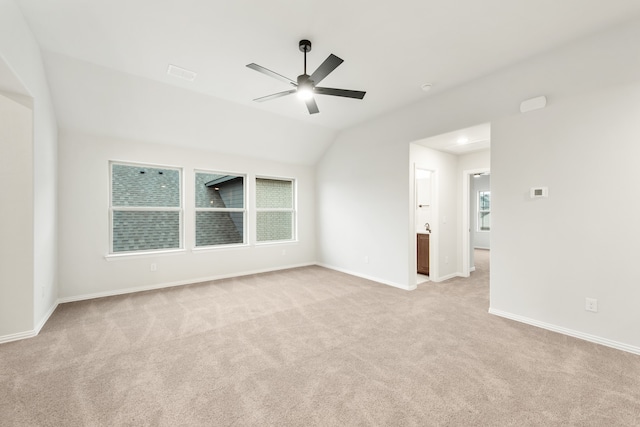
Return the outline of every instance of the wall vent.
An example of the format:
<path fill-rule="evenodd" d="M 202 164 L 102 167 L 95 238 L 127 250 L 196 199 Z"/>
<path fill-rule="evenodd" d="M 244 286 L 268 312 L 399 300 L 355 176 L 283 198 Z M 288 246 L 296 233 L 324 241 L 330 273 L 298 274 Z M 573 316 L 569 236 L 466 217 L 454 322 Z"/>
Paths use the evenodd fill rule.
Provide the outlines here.
<path fill-rule="evenodd" d="M 194 81 L 196 77 L 197 73 L 177 66 L 169 64 L 167 72 L 169 75 L 190 81 Z"/>

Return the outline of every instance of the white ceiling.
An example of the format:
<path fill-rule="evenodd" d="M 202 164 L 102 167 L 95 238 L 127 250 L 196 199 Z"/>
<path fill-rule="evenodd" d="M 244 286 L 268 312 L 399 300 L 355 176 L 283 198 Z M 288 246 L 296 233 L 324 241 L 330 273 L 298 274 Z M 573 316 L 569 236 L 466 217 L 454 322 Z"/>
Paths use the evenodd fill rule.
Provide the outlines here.
<path fill-rule="evenodd" d="M 414 143 L 420 145 L 437 150 L 459 155 L 490 148 L 490 124 L 486 123 L 434 136 L 416 142 Z"/>
<path fill-rule="evenodd" d="M 263 111 L 266 118 L 280 116 L 317 129 L 327 129 L 328 141 L 335 132 L 427 98 L 437 93 L 488 74 L 496 70 L 640 15 L 640 0 L 482 0 L 458 0 L 454 2 L 429 0 L 397 0 L 393 2 L 364 0 L 242 0 L 232 1 L 210 0 L 16 0 L 45 54 L 45 62 L 50 79 L 57 113 L 65 126 L 80 127 L 78 119 L 86 108 L 78 99 L 78 93 L 69 94 L 69 86 L 93 84 L 96 65 L 104 68 L 103 74 L 112 73 L 111 86 L 122 85 L 123 98 L 116 102 L 126 103 L 126 87 L 144 79 L 182 89 L 212 98 L 212 102 L 231 101 L 239 111 Z M 304 105 L 294 95 L 259 104 L 251 99 L 288 89 L 287 85 L 249 69 L 245 65 L 254 62 L 293 79 L 302 72 L 303 56 L 298 49 L 298 41 L 303 38 L 311 39 L 314 48 L 308 55 L 308 67 L 311 72 L 332 52 L 345 62 L 322 82 L 322 86 L 368 91 L 363 101 L 326 96 L 316 96 L 320 114 L 309 115 Z M 169 63 L 197 72 L 196 80 L 191 82 L 166 75 Z M 420 87 L 427 82 L 434 84 L 431 92 L 423 92 Z"/>

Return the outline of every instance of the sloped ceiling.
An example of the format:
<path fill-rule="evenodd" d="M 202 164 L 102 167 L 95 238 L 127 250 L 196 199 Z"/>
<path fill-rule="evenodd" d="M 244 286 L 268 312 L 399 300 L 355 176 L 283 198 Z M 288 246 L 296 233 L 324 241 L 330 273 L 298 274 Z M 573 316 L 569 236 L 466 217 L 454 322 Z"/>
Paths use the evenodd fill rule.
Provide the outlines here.
<path fill-rule="evenodd" d="M 278 141 L 283 152 L 296 152 L 285 160 L 312 164 L 339 131 L 416 102 L 552 48 L 628 20 L 640 14 L 640 3 L 636 0 L 549 0 L 527 1 L 499 0 L 461 0 L 454 2 L 426 0 L 402 0 L 391 2 L 316 0 L 245 0 L 241 1 L 199 0 L 97 0 L 16 0 L 43 50 L 60 126 L 152 140 L 163 134 L 163 142 L 204 144 L 209 126 L 231 126 L 238 130 L 236 148 L 257 153 Z M 311 40 L 314 46 L 308 57 L 308 70 L 313 71 L 331 52 L 346 61 L 321 83 L 325 86 L 368 91 L 363 101 L 317 95 L 320 114 L 309 115 L 301 101 L 292 96 L 258 104 L 251 99 L 288 89 L 287 85 L 244 67 L 252 61 L 293 79 L 302 72 L 303 58 L 297 44 L 303 37 Z M 196 81 L 190 82 L 166 75 L 169 63 L 197 72 Z M 213 149 L 228 150 L 228 133 L 208 142 Z M 431 92 L 421 91 L 422 83 L 433 83 Z M 208 116 L 219 119 L 206 125 Z M 132 117 L 140 115 L 140 124 Z"/>
<path fill-rule="evenodd" d="M 490 148 L 491 128 L 489 123 L 485 123 L 469 127 L 438 135 L 413 142 L 416 144 L 437 150 L 451 153 L 457 155 L 465 154 L 476 151 L 485 150 Z"/>

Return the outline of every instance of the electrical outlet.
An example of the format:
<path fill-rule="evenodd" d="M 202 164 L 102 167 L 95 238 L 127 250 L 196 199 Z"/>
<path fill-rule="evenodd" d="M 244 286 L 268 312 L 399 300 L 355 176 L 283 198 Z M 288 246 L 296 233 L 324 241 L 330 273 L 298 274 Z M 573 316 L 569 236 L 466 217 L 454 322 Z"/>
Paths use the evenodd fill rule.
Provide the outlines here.
<path fill-rule="evenodd" d="M 364 256 L 364 260 L 363 258 L 365 264 L 368 264 L 369 262 L 369 258 L 368 256 Z"/>
<path fill-rule="evenodd" d="M 446 265 L 447 264 L 449 263 L 449 257 L 447 256 L 445 256 L 445 261 L 444 259 Z"/>
<path fill-rule="evenodd" d="M 284 249 L 283 248 L 282 253 L 283 256 L 286 255 L 286 249 Z"/>
<path fill-rule="evenodd" d="M 597 303 L 597 299 L 593 298 L 585 298 L 585 309 L 586 311 L 597 312 L 598 310 Z"/>
<path fill-rule="evenodd" d="M 152 263 L 150 266 L 150 271 L 155 271 L 157 270 L 157 266 L 156 263 Z"/>

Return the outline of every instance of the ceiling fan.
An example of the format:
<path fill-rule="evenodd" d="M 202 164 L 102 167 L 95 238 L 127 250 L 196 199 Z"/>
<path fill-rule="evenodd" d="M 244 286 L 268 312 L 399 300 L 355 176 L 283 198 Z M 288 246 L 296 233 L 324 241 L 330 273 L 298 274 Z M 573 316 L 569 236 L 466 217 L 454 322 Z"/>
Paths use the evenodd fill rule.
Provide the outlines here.
<path fill-rule="evenodd" d="M 263 102 L 296 93 L 300 98 L 304 100 L 310 114 L 315 114 L 319 112 L 317 105 L 313 96 L 314 94 L 335 96 L 359 99 L 363 99 L 367 92 L 350 90 L 320 87 L 315 85 L 318 84 L 342 63 L 342 59 L 332 54 L 310 75 L 307 74 L 307 66 L 306 55 L 311 49 L 311 42 L 308 40 L 300 40 L 298 49 L 304 53 L 304 73 L 297 77 L 297 82 L 286 77 L 254 63 L 248 64 L 247 67 L 294 86 L 294 89 L 289 90 L 254 99 L 254 101 Z"/>

